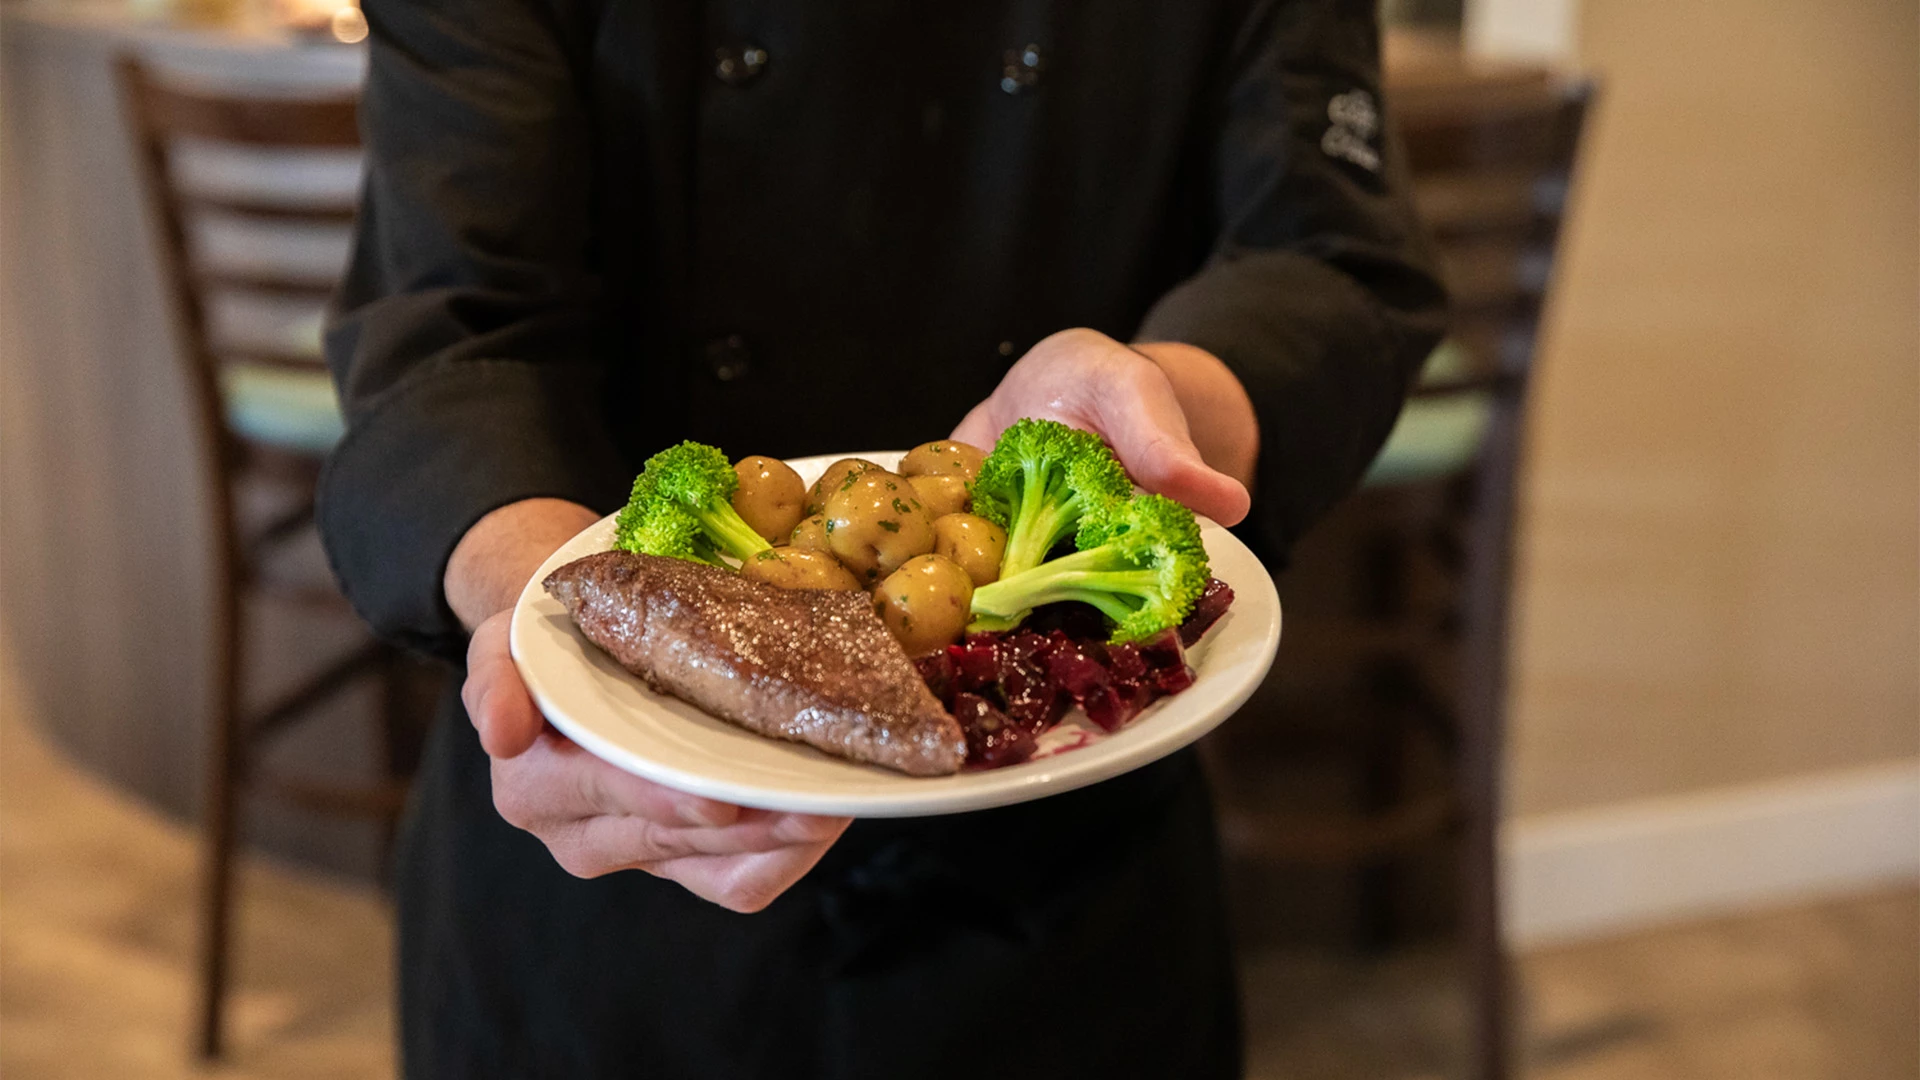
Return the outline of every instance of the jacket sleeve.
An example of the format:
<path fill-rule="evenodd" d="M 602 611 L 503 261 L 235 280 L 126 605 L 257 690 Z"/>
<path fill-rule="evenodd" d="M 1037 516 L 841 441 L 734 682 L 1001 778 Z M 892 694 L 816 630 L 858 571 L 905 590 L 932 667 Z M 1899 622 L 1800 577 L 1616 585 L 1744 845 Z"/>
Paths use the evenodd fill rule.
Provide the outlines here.
<path fill-rule="evenodd" d="M 1185 342 L 1207 349 L 1229 365 L 1249 393 L 1261 425 L 1261 443 L 1250 533 L 1269 554 L 1281 555 L 1318 516 L 1355 486 L 1395 422 L 1407 388 L 1444 326 L 1444 298 L 1407 198 L 1403 164 L 1380 107 L 1379 37 L 1373 0 L 1274 0 L 1254 4 L 1234 43 L 1213 139 L 1213 191 L 1219 226 L 1212 253 L 1200 271 L 1159 299 L 1142 322 L 1140 340 Z"/>
<path fill-rule="evenodd" d="M 619 502 L 626 477 L 600 411 L 601 369 L 593 346 L 597 284 L 589 254 L 590 149 L 582 96 L 565 44 L 572 29 L 540 0 L 368 0 L 371 66 L 360 110 L 368 165 L 353 257 L 327 334 L 327 354 L 348 424 L 321 477 L 317 514 L 323 541 L 346 596 L 381 635 L 427 651 L 457 657 L 465 637 L 442 592 L 443 569 L 459 537 L 486 512 L 515 500 L 546 495 L 603 507 Z"/>

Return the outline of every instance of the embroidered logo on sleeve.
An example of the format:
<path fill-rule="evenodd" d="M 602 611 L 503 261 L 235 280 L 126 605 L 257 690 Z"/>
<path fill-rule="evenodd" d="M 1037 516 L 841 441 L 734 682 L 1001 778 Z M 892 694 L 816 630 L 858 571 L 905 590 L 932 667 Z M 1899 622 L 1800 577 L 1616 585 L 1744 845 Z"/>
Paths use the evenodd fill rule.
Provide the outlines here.
<path fill-rule="evenodd" d="M 1380 152 L 1373 143 L 1381 128 L 1379 112 L 1371 95 L 1365 91 L 1356 89 L 1333 97 L 1329 100 L 1327 113 L 1330 124 L 1321 141 L 1321 149 L 1330 157 L 1345 161 L 1377 174 L 1381 165 Z"/>

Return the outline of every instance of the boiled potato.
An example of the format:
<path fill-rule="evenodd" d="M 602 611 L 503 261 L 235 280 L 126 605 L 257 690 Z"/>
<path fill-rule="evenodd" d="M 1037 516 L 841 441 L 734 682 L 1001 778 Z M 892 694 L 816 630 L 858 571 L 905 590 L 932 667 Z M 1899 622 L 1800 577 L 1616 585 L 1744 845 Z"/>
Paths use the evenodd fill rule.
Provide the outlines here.
<path fill-rule="evenodd" d="M 965 569 L 937 554 L 926 554 L 911 559 L 883 580 L 874 594 L 876 611 L 910 657 L 921 655 L 959 640 L 969 621 L 973 585 Z"/>
<path fill-rule="evenodd" d="M 979 587 L 997 581 L 1007 541 L 1006 530 L 984 518 L 959 512 L 937 518 L 934 523 L 934 552 L 965 570 L 974 586 Z"/>
<path fill-rule="evenodd" d="M 945 515 L 966 512 L 970 507 L 970 498 L 967 488 L 967 481 L 960 476 L 946 475 L 919 475 L 908 478 L 916 493 L 931 516 L 937 519 Z"/>
<path fill-rule="evenodd" d="M 971 445 L 950 440 L 939 440 L 916 447 L 903 456 L 898 472 L 905 476 L 958 476 L 969 482 L 976 477 L 985 454 L 982 450 Z"/>
<path fill-rule="evenodd" d="M 802 520 L 792 531 L 789 542 L 792 548 L 830 552 L 825 514 L 816 514 Z"/>
<path fill-rule="evenodd" d="M 803 511 L 807 495 L 806 485 L 792 468 L 778 459 L 755 455 L 744 458 L 733 466 L 740 482 L 732 498 L 733 508 L 747 524 L 768 541 L 782 543 L 805 515 Z"/>
<path fill-rule="evenodd" d="M 862 588 L 860 582 L 830 554 L 824 551 L 779 547 L 758 553 L 743 564 L 740 571 L 743 577 L 768 583 L 785 589 L 803 589 L 857 591 Z"/>
<path fill-rule="evenodd" d="M 829 548 L 851 572 L 868 584 L 879 581 L 913 557 L 929 553 L 933 546 L 932 520 L 907 479 L 875 467 L 856 474 L 829 496 L 824 513 Z"/>
<path fill-rule="evenodd" d="M 822 512 L 829 497 L 835 492 L 847 486 L 853 476 L 868 470 L 881 468 L 875 463 L 861 458 L 845 458 L 834 462 L 825 470 L 810 489 L 805 507 L 805 513 L 809 516 Z"/>

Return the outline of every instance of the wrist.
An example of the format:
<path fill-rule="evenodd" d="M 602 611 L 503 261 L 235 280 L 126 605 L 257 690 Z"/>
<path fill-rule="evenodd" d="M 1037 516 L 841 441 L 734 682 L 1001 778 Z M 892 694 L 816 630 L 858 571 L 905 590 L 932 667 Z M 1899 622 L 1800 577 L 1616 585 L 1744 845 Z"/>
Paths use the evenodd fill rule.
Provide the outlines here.
<path fill-rule="evenodd" d="M 443 589 L 449 606 L 469 631 L 491 616 L 512 607 L 525 584 L 550 554 L 601 516 L 585 506 L 559 499 L 533 498 L 498 507 L 481 518 L 462 536 L 449 558 L 443 577 Z"/>

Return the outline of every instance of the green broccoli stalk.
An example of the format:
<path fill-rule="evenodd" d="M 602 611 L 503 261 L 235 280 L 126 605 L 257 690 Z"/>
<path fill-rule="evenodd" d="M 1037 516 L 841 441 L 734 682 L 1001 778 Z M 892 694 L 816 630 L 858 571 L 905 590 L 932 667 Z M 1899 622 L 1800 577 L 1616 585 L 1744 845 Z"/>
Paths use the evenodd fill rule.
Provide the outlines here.
<path fill-rule="evenodd" d="M 1183 622 L 1210 580 L 1210 567 L 1194 514 L 1182 505 L 1158 495 L 1139 495 L 1110 508 L 1083 523 L 1078 539 L 1082 549 L 975 589 L 970 607 L 975 617 L 970 630 L 1005 630 L 1021 623 L 1036 606 L 1063 601 L 1081 601 L 1097 607 L 1114 625 L 1113 642 L 1141 640 Z"/>
<path fill-rule="evenodd" d="M 1075 533 L 1082 519 L 1127 498 L 1133 491 L 1130 479 L 1100 436 L 1052 421 L 1027 418 L 1016 421 L 1002 433 L 971 486 L 974 512 L 1007 530 L 1008 538 L 1001 565 L 1002 577 L 1015 575 L 1040 565 L 1058 542 Z"/>
<path fill-rule="evenodd" d="M 722 555 L 742 561 L 771 546 L 737 514 L 730 501 L 740 482 L 722 450 L 688 440 L 651 457 L 634 483 L 630 499 L 616 519 L 615 546 L 627 551 L 683 559 L 730 569 Z"/>

